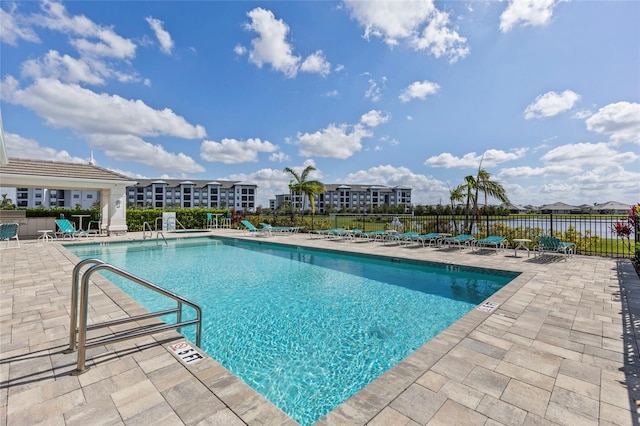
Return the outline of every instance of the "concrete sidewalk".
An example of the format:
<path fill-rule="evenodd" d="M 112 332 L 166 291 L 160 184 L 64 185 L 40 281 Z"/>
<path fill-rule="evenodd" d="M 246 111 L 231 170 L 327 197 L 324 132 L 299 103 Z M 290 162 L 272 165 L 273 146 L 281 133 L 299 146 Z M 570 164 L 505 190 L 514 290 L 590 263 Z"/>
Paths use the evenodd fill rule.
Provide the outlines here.
<path fill-rule="evenodd" d="M 520 276 L 489 299 L 500 305 L 493 312 L 472 311 L 319 421 L 325 425 L 505 424 L 626 425 L 640 424 L 636 400 L 640 400 L 638 338 L 640 334 L 640 281 L 629 260 L 576 256 L 565 262 L 561 256 L 527 257 L 527 252 L 508 250 L 497 255 L 467 250 L 451 250 L 320 239 L 304 233 L 266 238 L 246 236 L 239 230 L 219 229 L 195 236 L 212 235 L 441 262 L 522 272 Z M 19 249 L 0 249 L 0 423 L 10 425 L 61 424 L 218 424 L 291 424 L 295 422 L 209 357 L 191 366 L 180 361 L 167 346 L 186 340 L 173 331 L 88 350 L 89 372 L 75 377 L 76 355 L 62 353 L 68 347 L 71 273 L 78 260 L 58 242 L 23 241 Z M 90 323 L 119 318 L 144 311 L 138 304 L 101 276 L 94 275 L 90 301 Z M 140 232 L 118 237 L 98 237 L 87 241 L 106 242 L 142 238 Z"/>

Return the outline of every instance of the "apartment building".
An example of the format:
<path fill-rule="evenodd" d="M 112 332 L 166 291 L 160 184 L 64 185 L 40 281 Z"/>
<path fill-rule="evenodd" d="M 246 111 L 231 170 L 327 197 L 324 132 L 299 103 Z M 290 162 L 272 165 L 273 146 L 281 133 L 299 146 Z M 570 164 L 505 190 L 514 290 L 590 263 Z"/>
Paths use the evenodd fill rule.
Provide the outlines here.
<path fill-rule="evenodd" d="M 136 186 L 127 187 L 126 194 L 128 206 L 160 208 L 168 207 L 191 208 L 197 207 L 202 208 L 232 208 L 237 211 L 254 212 L 256 207 L 257 185 L 249 183 L 236 181 L 181 180 L 175 179 L 158 179 L 154 180 L 139 180 Z"/>
<path fill-rule="evenodd" d="M 100 200 L 100 191 L 92 190 L 69 190 L 38 188 L 16 188 L 16 200 L 14 200 L 16 207 L 21 208 L 56 208 L 73 209 L 79 206 L 80 209 L 89 209 L 93 207 L 96 202 Z"/>
<path fill-rule="evenodd" d="M 409 207 L 411 206 L 411 194 L 412 190 L 410 187 L 400 186 L 392 187 L 381 185 L 332 184 L 325 184 L 326 191 L 317 195 L 315 201 L 317 212 L 324 213 L 329 209 L 339 211 L 346 209 L 356 209 L 361 212 L 370 211 L 372 208 L 384 206 L 396 206 L 403 205 Z M 275 200 L 270 200 L 270 208 L 277 209 L 286 201 L 293 203 L 294 208 L 299 208 L 302 206 L 309 208 L 308 200 L 303 196 L 299 194 L 293 194 L 293 200 L 291 194 L 276 195 Z"/>

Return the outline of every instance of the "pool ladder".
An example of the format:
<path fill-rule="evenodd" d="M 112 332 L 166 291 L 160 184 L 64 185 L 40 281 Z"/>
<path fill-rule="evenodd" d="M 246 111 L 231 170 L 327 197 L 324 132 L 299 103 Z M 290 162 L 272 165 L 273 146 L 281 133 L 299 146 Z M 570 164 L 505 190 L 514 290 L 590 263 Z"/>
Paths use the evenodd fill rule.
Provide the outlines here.
<path fill-rule="evenodd" d="M 172 292 L 134 275 L 117 267 L 106 263 L 98 259 L 85 259 L 76 264 L 73 271 L 72 281 L 69 346 L 63 353 L 71 353 L 77 351 L 77 367 L 71 374 L 78 375 L 90 370 L 86 365 L 86 350 L 95 347 L 175 329 L 179 331 L 183 326 L 196 325 L 196 347 L 201 345 L 201 324 L 202 312 L 200 306 Z M 93 273 L 102 270 L 108 271 L 125 278 L 134 283 L 154 291 L 173 300 L 178 304 L 174 308 L 124 318 L 87 325 L 88 311 L 90 278 Z M 172 324 L 161 323 L 149 324 L 145 321 L 142 325 L 105 337 L 104 335 L 94 338 L 89 342 L 87 336 L 88 331 L 162 316 L 176 313 L 176 322 Z M 182 321 L 182 308 L 184 304 L 195 311 L 196 315 L 194 319 Z M 80 283 L 80 272 L 85 265 L 91 265 L 84 273 Z"/>
<path fill-rule="evenodd" d="M 145 221 L 143 224 L 143 240 L 148 238 L 152 238 L 153 236 L 153 231 L 149 223 Z M 161 236 L 163 240 L 165 244 L 165 245 L 169 245 L 162 231 L 157 231 L 156 236 L 156 243 L 159 244 L 159 239 Z"/>

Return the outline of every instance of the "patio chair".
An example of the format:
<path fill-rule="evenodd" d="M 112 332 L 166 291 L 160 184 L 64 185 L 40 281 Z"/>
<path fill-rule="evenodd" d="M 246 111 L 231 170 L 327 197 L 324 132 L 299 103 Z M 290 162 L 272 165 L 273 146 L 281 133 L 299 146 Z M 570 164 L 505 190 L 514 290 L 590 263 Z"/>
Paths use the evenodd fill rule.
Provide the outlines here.
<path fill-rule="evenodd" d="M 15 239 L 17 243 L 16 249 L 20 247 L 20 244 L 18 236 L 19 224 L 17 223 L 2 223 L 0 226 L 0 241 L 7 240 L 7 245 L 6 249 L 10 247 L 10 240 Z"/>
<path fill-rule="evenodd" d="M 86 231 L 80 231 L 76 229 L 73 223 L 66 219 L 56 219 L 55 222 L 59 230 L 55 232 L 56 236 L 60 236 L 63 238 L 69 237 L 73 239 L 77 237 L 84 236 L 88 237 L 89 233 Z"/>
<path fill-rule="evenodd" d="M 442 239 L 441 243 L 441 247 L 444 247 L 446 245 L 450 247 L 455 245 L 461 250 L 468 246 L 471 247 L 475 239 L 473 235 L 467 234 L 461 234 L 454 237 L 446 237 Z"/>
<path fill-rule="evenodd" d="M 563 242 L 560 238 L 553 236 L 538 236 L 536 239 L 536 245 L 534 248 L 534 256 L 546 254 L 560 254 L 564 255 L 564 260 L 567 261 L 567 258 L 575 254 L 576 248 L 576 244 L 569 242 Z"/>
<path fill-rule="evenodd" d="M 298 227 L 280 226 L 275 226 L 262 222 L 258 223 L 260 224 L 262 228 L 260 229 L 270 230 L 271 232 L 282 233 L 293 233 L 297 231 Z"/>
<path fill-rule="evenodd" d="M 91 234 L 102 235 L 103 231 L 102 224 L 102 214 L 99 214 L 98 219 L 89 221 L 86 232 L 87 234 Z"/>
<path fill-rule="evenodd" d="M 496 254 L 500 251 L 505 249 L 508 242 L 504 236 L 489 236 L 480 240 L 475 240 L 474 244 L 476 249 L 480 250 L 484 248 L 490 249 L 488 248 L 494 249 Z"/>
<path fill-rule="evenodd" d="M 410 231 L 412 232 L 398 233 L 391 233 L 387 234 L 384 240 L 384 244 L 388 243 L 397 243 L 398 245 L 409 242 L 414 237 L 418 236 L 420 232 Z"/>
<path fill-rule="evenodd" d="M 250 234 L 255 234 L 259 236 L 271 236 L 271 230 L 267 229 L 263 229 L 255 227 L 252 223 L 247 220 L 241 220 L 240 223 L 245 227 L 243 231 L 243 232 L 246 236 L 247 231 Z"/>
<path fill-rule="evenodd" d="M 378 230 L 374 231 L 362 232 L 357 235 L 363 240 L 366 240 L 367 242 L 378 241 L 382 241 L 382 240 L 387 233 L 387 231 L 385 230 Z"/>
<path fill-rule="evenodd" d="M 439 241 L 442 237 L 440 233 L 426 233 L 428 234 L 419 235 L 412 237 L 411 240 L 412 241 L 422 245 L 423 248 L 426 245 L 432 246 L 431 245 L 437 246 Z"/>

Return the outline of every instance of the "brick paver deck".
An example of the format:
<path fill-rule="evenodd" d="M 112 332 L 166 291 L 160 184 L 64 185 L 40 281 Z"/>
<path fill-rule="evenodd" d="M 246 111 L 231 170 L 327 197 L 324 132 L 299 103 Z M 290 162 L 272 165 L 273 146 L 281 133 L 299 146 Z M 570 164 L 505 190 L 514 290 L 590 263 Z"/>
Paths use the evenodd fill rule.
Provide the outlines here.
<path fill-rule="evenodd" d="M 466 250 L 445 250 L 310 238 L 308 233 L 262 239 L 273 242 L 443 262 L 521 272 L 520 276 L 488 300 L 501 304 L 492 312 L 472 311 L 319 421 L 319 425 L 527 425 L 550 424 L 575 425 L 638 425 L 640 390 L 638 339 L 640 335 L 640 281 L 629 260 L 576 256 L 565 262 L 561 256 L 527 257 L 524 251 L 515 258 L 511 249 L 498 255 Z M 185 340 L 174 331 L 91 349 L 86 357 L 91 370 L 79 376 L 70 374 L 76 368 L 76 355 L 62 352 L 68 347 L 71 271 L 78 260 L 57 242 L 23 241 L 20 249 L 7 249 L 3 241 L 0 252 L 0 424 L 15 425 L 159 424 L 168 425 L 276 425 L 296 423 L 211 358 L 187 366 L 175 357 L 167 345 Z M 144 311 L 141 307 L 107 280 L 95 274 L 90 299 L 90 322 L 98 322 Z M 212 230 L 209 234 L 248 239 L 240 230 Z M 121 237 L 96 237 L 95 242 L 141 238 L 141 234 L 132 233 Z"/>

